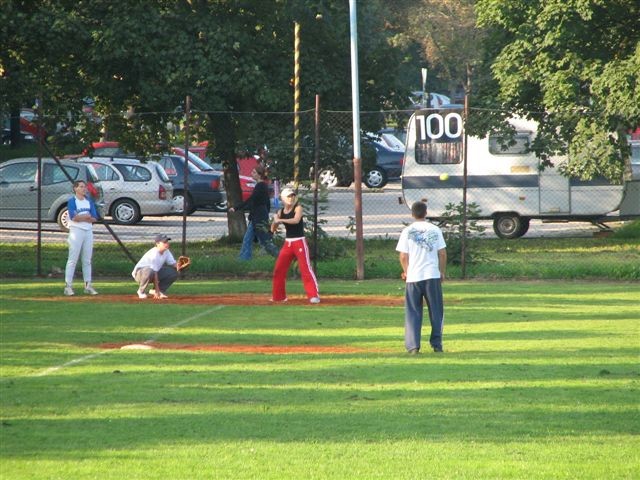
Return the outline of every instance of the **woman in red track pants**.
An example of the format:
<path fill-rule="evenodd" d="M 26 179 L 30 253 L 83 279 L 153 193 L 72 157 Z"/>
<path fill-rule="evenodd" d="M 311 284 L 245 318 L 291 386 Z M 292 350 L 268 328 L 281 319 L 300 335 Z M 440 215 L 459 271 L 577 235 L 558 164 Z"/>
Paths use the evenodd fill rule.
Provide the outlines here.
<path fill-rule="evenodd" d="M 304 235 L 303 207 L 297 201 L 296 193 L 291 188 L 284 188 L 280 194 L 284 205 L 275 215 L 272 227 L 274 234 L 280 224 L 284 224 L 286 231 L 286 237 L 275 264 L 273 275 L 272 302 L 287 302 L 286 289 L 286 280 L 288 271 L 293 259 L 297 259 L 306 295 L 310 303 L 315 304 L 320 303 L 317 280 L 311 268 L 308 245 Z"/>

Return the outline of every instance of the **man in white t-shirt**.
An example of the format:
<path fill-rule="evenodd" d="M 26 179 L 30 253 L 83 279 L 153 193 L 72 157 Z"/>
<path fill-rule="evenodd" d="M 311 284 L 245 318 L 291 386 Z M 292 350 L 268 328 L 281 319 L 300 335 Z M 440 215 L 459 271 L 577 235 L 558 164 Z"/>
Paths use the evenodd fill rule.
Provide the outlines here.
<path fill-rule="evenodd" d="M 169 244 L 170 238 L 165 235 L 160 234 L 155 236 L 155 246 L 145 253 L 136 265 L 132 273 L 133 277 L 139 285 L 137 292 L 139 298 L 143 299 L 147 298 L 146 288 L 152 280 L 155 287 L 148 292 L 156 299 L 163 299 L 168 298 L 166 294 L 167 290 L 175 281 L 178 277 L 178 267 L 175 259 L 169 249 Z"/>
<path fill-rule="evenodd" d="M 426 299 L 431 326 L 430 344 L 435 352 L 442 352 L 442 334 L 444 318 L 442 287 L 441 285 L 445 278 L 447 257 L 446 246 L 442 232 L 440 228 L 426 221 L 427 207 L 425 202 L 415 202 L 411 209 L 414 222 L 403 230 L 396 248 L 399 253 L 399 260 L 403 270 L 402 277 L 406 282 L 405 299 L 405 344 L 407 351 L 411 354 L 419 354 L 421 345 L 421 333 L 423 317 L 423 299 Z"/>

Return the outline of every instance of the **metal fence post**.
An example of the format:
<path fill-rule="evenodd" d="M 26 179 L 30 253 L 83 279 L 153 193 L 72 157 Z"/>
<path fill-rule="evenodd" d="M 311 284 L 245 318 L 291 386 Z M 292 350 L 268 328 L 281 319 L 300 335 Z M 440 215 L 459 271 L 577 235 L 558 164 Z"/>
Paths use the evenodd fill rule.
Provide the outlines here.
<path fill-rule="evenodd" d="M 183 216 L 182 217 L 182 255 L 186 255 L 186 238 L 187 216 L 188 214 L 187 209 L 189 190 L 188 178 L 189 168 L 189 154 L 188 150 L 190 131 L 189 133 L 191 109 L 191 96 L 187 94 L 185 104 L 185 129 L 184 170 Z"/>

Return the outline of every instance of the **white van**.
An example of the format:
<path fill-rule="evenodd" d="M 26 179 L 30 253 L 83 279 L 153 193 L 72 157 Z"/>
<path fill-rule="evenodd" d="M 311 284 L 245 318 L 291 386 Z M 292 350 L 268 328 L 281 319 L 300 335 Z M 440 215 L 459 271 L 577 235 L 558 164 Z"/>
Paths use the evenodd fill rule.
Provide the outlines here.
<path fill-rule="evenodd" d="M 566 221 L 573 220 L 601 223 L 605 215 L 616 212 L 616 216 L 607 220 L 640 218 L 640 175 L 628 171 L 625 184 L 615 186 L 602 177 L 587 181 L 562 176 L 557 170 L 563 158 L 552 158 L 555 167 L 540 170 L 540 160 L 527 149 L 537 132 L 536 122 L 512 118 L 511 123 L 516 130 L 515 143 L 505 148 L 499 137 L 489 135 L 484 138 L 468 137 L 467 172 L 467 204 L 476 203 L 480 209 L 479 219 L 493 219 L 494 232 L 501 238 L 518 238 L 526 233 L 531 219 Z M 402 183 L 404 201 L 409 206 L 419 200 L 427 199 L 429 219 L 441 219 L 447 204 L 461 204 L 463 192 L 463 151 L 462 112 L 458 110 L 429 110 L 416 111 L 409 120 Z"/>

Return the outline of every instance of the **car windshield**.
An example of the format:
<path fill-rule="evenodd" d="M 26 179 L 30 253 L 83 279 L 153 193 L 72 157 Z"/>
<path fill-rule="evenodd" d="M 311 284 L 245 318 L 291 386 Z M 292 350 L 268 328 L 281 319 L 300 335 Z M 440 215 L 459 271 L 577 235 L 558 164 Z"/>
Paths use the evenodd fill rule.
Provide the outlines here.
<path fill-rule="evenodd" d="M 153 164 L 159 176 L 163 182 L 170 182 L 170 179 L 166 173 L 166 172 L 162 166 L 156 163 Z"/>
<path fill-rule="evenodd" d="M 202 159 L 192 152 L 188 152 L 188 155 L 190 164 L 194 164 L 199 170 L 204 171 L 210 171 L 214 169 L 209 165 L 209 164 L 202 160 Z"/>

